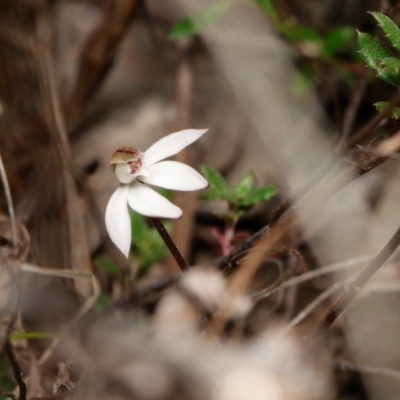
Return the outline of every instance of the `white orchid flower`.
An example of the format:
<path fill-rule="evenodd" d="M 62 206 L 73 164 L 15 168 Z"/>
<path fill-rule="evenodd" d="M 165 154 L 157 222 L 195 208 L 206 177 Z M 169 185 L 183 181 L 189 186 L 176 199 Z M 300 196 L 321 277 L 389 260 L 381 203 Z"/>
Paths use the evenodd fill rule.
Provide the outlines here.
<path fill-rule="evenodd" d="M 207 130 L 188 129 L 168 135 L 155 143 L 144 153 L 129 146 L 120 147 L 112 156 L 110 164 L 121 184 L 112 195 L 106 208 L 105 221 L 107 230 L 111 239 L 124 255 L 128 258 L 131 241 L 131 224 L 128 207 L 145 216 L 164 218 L 180 218 L 183 211 L 147 185 L 153 185 L 168 189 L 186 191 L 199 190 L 207 187 L 208 183 L 199 173 L 192 168 L 182 163 L 174 161 L 161 161 L 177 153 L 201 137 Z"/>

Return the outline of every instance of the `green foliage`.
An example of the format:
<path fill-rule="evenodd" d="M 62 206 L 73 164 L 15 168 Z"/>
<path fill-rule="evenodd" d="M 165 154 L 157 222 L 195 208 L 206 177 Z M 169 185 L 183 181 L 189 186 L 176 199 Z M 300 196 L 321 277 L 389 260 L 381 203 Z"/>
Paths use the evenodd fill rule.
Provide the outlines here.
<path fill-rule="evenodd" d="M 400 60 L 393 56 L 392 52 L 378 38 L 362 32 L 359 32 L 358 37 L 358 44 L 360 55 L 368 67 L 373 70 L 379 78 L 392 85 L 399 87 L 400 85 Z M 400 51 L 400 29 L 390 18 L 378 12 L 373 12 L 371 13 L 396 49 Z"/>
<path fill-rule="evenodd" d="M 112 276 L 116 278 L 121 281 L 123 281 L 123 275 L 121 271 L 110 261 L 104 257 L 100 256 L 95 259 L 95 265 L 101 268 L 107 272 Z"/>
<path fill-rule="evenodd" d="M 362 32 L 358 32 L 358 42 L 359 52 L 362 58 L 369 68 L 370 68 L 378 72 L 380 63 L 382 59 L 392 57 L 393 55 L 390 51 L 379 39 L 368 34 Z"/>
<path fill-rule="evenodd" d="M 400 30 L 399 28 L 390 18 L 383 14 L 378 12 L 371 12 L 372 16 L 375 18 L 379 25 L 385 33 L 387 37 L 391 42 L 396 49 L 400 51 Z"/>
<path fill-rule="evenodd" d="M 271 21 L 274 25 L 276 29 L 288 42 L 292 44 L 298 55 L 302 57 L 301 68 L 293 80 L 293 91 L 296 96 L 303 96 L 312 85 L 314 76 L 317 74 L 322 63 L 333 68 L 341 75 L 344 82 L 350 86 L 354 85 L 354 80 L 350 71 L 345 67 L 343 63 L 337 62 L 341 54 L 346 52 L 356 60 L 355 52 L 353 50 L 355 46 L 355 35 L 354 28 L 350 26 L 340 26 L 322 34 L 315 30 L 305 25 L 299 24 L 296 19 L 292 18 L 285 19 L 281 18 L 274 4 L 273 0 L 253 0 Z"/>
<path fill-rule="evenodd" d="M 387 113 L 387 112 L 391 107 L 391 103 L 383 101 L 381 101 L 374 104 L 374 105 L 378 112 L 383 113 Z M 400 119 L 400 108 L 398 107 L 393 107 L 390 112 L 389 117 L 395 119 Z"/>
<path fill-rule="evenodd" d="M 353 28 L 349 26 L 341 26 L 330 31 L 326 34 L 323 40 L 323 46 L 321 49 L 321 56 L 325 58 L 332 58 L 345 49 L 348 48 L 349 44 L 352 43 L 355 37 L 355 33 Z"/>
<path fill-rule="evenodd" d="M 111 298 L 107 293 L 101 292 L 94 305 L 95 312 L 96 311 L 100 313 L 112 303 L 112 299 Z"/>
<path fill-rule="evenodd" d="M 278 20 L 279 16 L 271 0 L 255 0 L 257 4 L 267 15 L 269 17 L 275 20 Z"/>
<path fill-rule="evenodd" d="M 171 29 L 169 33 L 169 38 L 175 40 L 195 35 L 199 33 L 212 24 L 230 8 L 232 4 L 231 1 L 223 0 L 206 7 L 202 10 L 195 14 L 189 17 L 179 20 Z"/>
<path fill-rule="evenodd" d="M 205 178 L 209 183 L 208 189 L 203 192 L 202 197 L 205 200 L 209 200 L 209 201 L 221 199 L 230 202 L 231 200 L 231 194 L 230 189 L 227 183 L 223 177 L 217 171 L 210 167 L 206 165 L 202 165 L 200 168 L 202 173 Z"/>
<path fill-rule="evenodd" d="M 10 341 L 11 340 L 19 340 L 23 339 L 27 340 L 48 339 L 53 339 L 57 337 L 57 335 L 43 332 L 17 332 L 19 333 L 14 333 L 9 336 Z"/>
<path fill-rule="evenodd" d="M 153 263 L 161 260 L 169 255 L 169 252 L 157 231 L 148 225 L 146 219 L 141 215 L 131 210 L 132 240 L 132 254 L 138 261 L 140 270 L 139 272 L 139 276 L 143 275 Z M 169 232 L 171 229 L 171 223 L 167 221 L 163 224 Z"/>
<path fill-rule="evenodd" d="M 4 359 L 0 359 L 0 387 L 5 390 L 9 391 L 13 390 L 15 385 L 13 383 L 7 376 L 6 373 L 6 362 Z M 9 398 L 2 395 L 0 395 L 0 400 L 4 400 Z"/>
<path fill-rule="evenodd" d="M 209 182 L 210 185 L 208 189 L 203 192 L 202 199 L 207 201 L 220 200 L 226 201 L 229 206 L 229 210 L 221 216 L 227 220 L 234 223 L 245 213 L 249 211 L 252 207 L 261 202 L 269 199 L 276 194 L 275 188 L 271 186 L 256 188 L 255 176 L 253 172 L 248 172 L 232 190 L 223 177 L 219 173 L 209 166 L 203 165 L 201 168 L 202 173 Z"/>

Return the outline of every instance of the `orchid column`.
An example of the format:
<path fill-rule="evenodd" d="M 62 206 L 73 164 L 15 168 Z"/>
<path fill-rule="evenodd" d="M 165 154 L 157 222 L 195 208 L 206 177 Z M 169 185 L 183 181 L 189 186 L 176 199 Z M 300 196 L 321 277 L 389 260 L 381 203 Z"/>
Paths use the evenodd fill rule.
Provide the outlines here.
<path fill-rule="evenodd" d="M 152 185 L 172 190 L 191 191 L 206 188 L 209 184 L 199 173 L 192 168 L 182 163 L 174 161 L 161 161 L 177 153 L 200 138 L 207 130 L 188 129 L 168 135 L 155 143 L 145 152 L 141 151 L 129 146 L 120 147 L 112 156 L 110 164 L 121 184 L 113 194 L 108 203 L 105 216 L 106 227 L 111 239 L 124 255 L 128 258 L 131 242 L 131 224 L 129 215 L 128 206 L 137 212 L 149 218 L 150 222 L 157 230 L 179 265 L 181 269 L 186 269 L 187 265 L 182 256 L 162 224 L 160 218 L 180 218 L 183 211 L 148 186 Z"/>

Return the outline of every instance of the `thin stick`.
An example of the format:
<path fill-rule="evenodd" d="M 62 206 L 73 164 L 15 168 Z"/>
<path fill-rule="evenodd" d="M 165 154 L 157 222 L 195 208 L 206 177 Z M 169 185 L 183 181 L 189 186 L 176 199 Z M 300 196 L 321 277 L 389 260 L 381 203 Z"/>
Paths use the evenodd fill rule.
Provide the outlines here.
<path fill-rule="evenodd" d="M 348 371 L 359 372 L 387 377 L 400 381 L 400 371 L 393 369 L 384 367 L 367 365 L 356 365 L 348 361 L 336 359 L 331 359 L 333 360 L 329 360 L 329 364 L 335 368 L 338 368 L 344 371 Z"/>
<path fill-rule="evenodd" d="M 6 397 L 10 398 L 14 400 L 17 400 L 17 398 L 15 394 L 4 389 L 0 388 L 0 394 Z"/>
<path fill-rule="evenodd" d="M 284 330 L 284 333 L 287 333 L 306 318 L 317 308 L 325 301 L 336 293 L 340 291 L 343 287 L 349 280 L 344 281 L 346 282 L 337 282 L 332 285 L 324 291 L 318 296 L 310 303 L 290 321 Z"/>
<path fill-rule="evenodd" d="M 165 227 L 160 218 L 148 217 L 146 218 L 152 226 L 157 230 L 161 237 L 182 271 L 187 271 L 189 268 L 189 266 L 178 248 L 165 228 Z"/>
<path fill-rule="evenodd" d="M 353 268 L 372 259 L 375 256 L 371 254 L 352 258 L 342 261 L 328 265 L 322 267 L 305 273 L 299 276 L 297 276 L 288 280 L 277 287 L 270 289 L 271 288 L 264 289 L 252 295 L 253 299 L 258 300 L 269 297 L 279 291 L 302 283 L 313 279 L 345 269 Z"/>
<path fill-rule="evenodd" d="M 4 346 L 4 351 L 11 365 L 15 379 L 17 383 L 19 390 L 19 395 L 18 400 L 26 400 L 27 392 L 27 388 L 25 383 L 22 377 L 23 377 L 23 373 L 18 363 L 11 345 L 8 339 L 7 339 Z"/>
<path fill-rule="evenodd" d="M 372 261 L 360 274 L 349 287 L 339 300 L 319 323 L 316 329 L 328 328 L 335 320 L 348 306 L 354 299 L 368 281 L 379 269 L 395 251 L 400 244 L 400 226 L 386 245 L 376 257 Z"/>
<path fill-rule="evenodd" d="M 13 245 L 15 248 L 17 245 L 17 237 L 16 222 L 11 193 L 4 165 L 2 160 L 1 153 L 0 155 L 0 173 L 2 181 L 4 186 L 4 190 L 6 197 L 11 224 L 11 231 L 12 235 Z"/>

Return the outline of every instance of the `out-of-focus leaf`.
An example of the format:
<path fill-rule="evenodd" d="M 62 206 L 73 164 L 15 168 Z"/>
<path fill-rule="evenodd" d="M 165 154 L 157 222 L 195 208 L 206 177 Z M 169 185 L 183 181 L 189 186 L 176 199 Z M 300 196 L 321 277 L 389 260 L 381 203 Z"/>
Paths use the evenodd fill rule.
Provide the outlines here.
<path fill-rule="evenodd" d="M 330 31 L 325 37 L 323 41 L 323 47 L 321 51 L 321 55 L 325 57 L 330 58 L 337 54 L 340 51 L 347 47 L 353 40 L 355 36 L 354 28 L 347 26 L 342 26 L 337 28 Z"/>
<path fill-rule="evenodd" d="M 380 101 L 380 102 L 375 103 L 374 105 L 378 112 L 382 113 L 386 113 L 387 109 L 388 111 L 391 105 L 389 102 Z M 393 107 L 390 113 L 390 118 L 396 119 L 400 119 L 400 108 L 398 107 Z"/>
<path fill-rule="evenodd" d="M 322 41 L 322 36 L 314 30 L 308 27 L 300 25 L 290 25 L 285 28 L 284 33 L 288 40 L 293 43 L 297 43 L 303 41 L 307 41 L 314 42 L 319 45 Z"/>
<path fill-rule="evenodd" d="M 27 340 L 48 339 L 53 339 L 57 337 L 57 335 L 43 332 L 20 332 L 18 333 L 14 333 L 9 336 L 10 341 L 11 340 L 19 340 L 23 339 Z"/>
<path fill-rule="evenodd" d="M 132 243 L 140 241 L 144 239 L 146 234 L 146 229 L 148 229 L 147 223 L 144 217 L 130 209 L 129 210 L 131 220 L 132 236 Z"/>
<path fill-rule="evenodd" d="M 246 198 L 241 201 L 240 202 L 240 206 L 250 207 L 260 202 L 268 200 L 276 194 L 276 189 L 272 186 L 267 186 L 263 187 L 254 189 L 250 192 Z"/>
<path fill-rule="evenodd" d="M 400 51 L 400 30 L 399 28 L 390 18 L 383 14 L 379 12 L 371 12 L 371 13 L 378 23 L 379 25 L 386 34 L 388 38 L 396 49 Z"/>
<path fill-rule="evenodd" d="M 249 171 L 242 179 L 237 185 L 234 189 L 234 195 L 236 199 L 242 199 L 248 196 L 249 193 L 252 189 L 254 185 L 255 181 L 255 176 L 253 172 Z"/>
<path fill-rule="evenodd" d="M 140 269 L 137 275 L 139 277 L 143 276 L 147 271 L 148 269 L 153 263 L 161 260 L 168 256 L 169 252 L 161 238 L 156 230 L 149 226 L 145 218 L 141 215 L 131 210 L 132 232 L 132 246 L 131 251 L 133 256 L 138 262 Z M 171 225 L 169 221 L 165 221 L 164 225 L 167 231 L 170 231 Z"/>
<path fill-rule="evenodd" d="M 358 45 L 360 54 L 367 66 L 377 72 L 379 72 L 380 65 L 383 59 L 393 57 L 393 55 L 390 51 L 379 39 L 366 33 L 360 32 L 358 34 Z"/>
<path fill-rule="evenodd" d="M 312 74 L 307 70 L 299 70 L 294 77 L 292 85 L 293 91 L 296 97 L 301 97 L 309 90 L 312 85 L 313 80 L 312 79 Z"/>
<path fill-rule="evenodd" d="M 271 0 L 255 0 L 259 7 L 271 18 L 276 20 L 280 17 L 279 16 L 274 5 Z"/>
<path fill-rule="evenodd" d="M 13 382 L 7 377 L 6 372 L 6 368 L 7 364 L 5 360 L 4 359 L 0 359 L 0 386 L 1 388 L 6 390 L 11 391 L 13 390 L 15 386 Z M 6 399 L 8 400 L 8 398 L 2 395 L 0 395 L 0 400 L 4 400 Z"/>
<path fill-rule="evenodd" d="M 229 186 L 225 180 L 217 171 L 210 167 L 206 165 L 202 165 L 200 168 L 202 173 L 205 178 L 209 183 L 209 187 L 202 194 L 202 198 L 205 200 L 213 200 L 224 199 L 230 201 L 232 197 Z"/>
<path fill-rule="evenodd" d="M 94 304 L 94 308 L 97 312 L 101 312 L 112 303 L 112 301 L 111 297 L 107 294 L 103 292 L 102 291 L 96 300 L 96 303 Z"/>
<path fill-rule="evenodd" d="M 100 256 L 95 259 L 95 265 L 96 265 L 106 271 L 112 276 L 116 278 L 121 281 L 123 280 L 123 275 L 121 271 L 110 261 L 104 257 Z"/>
<path fill-rule="evenodd" d="M 171 29 L 169 33 L 169 38 L 175 40 L 183 38 L 192 36 L 199 33 L 207 27 L 212 24 L 230 8 L 232 4 L 230 1 L 224 1 L 219 1 L 207 7 L 195 14 L 189 17 L 179 20 Z"/>

